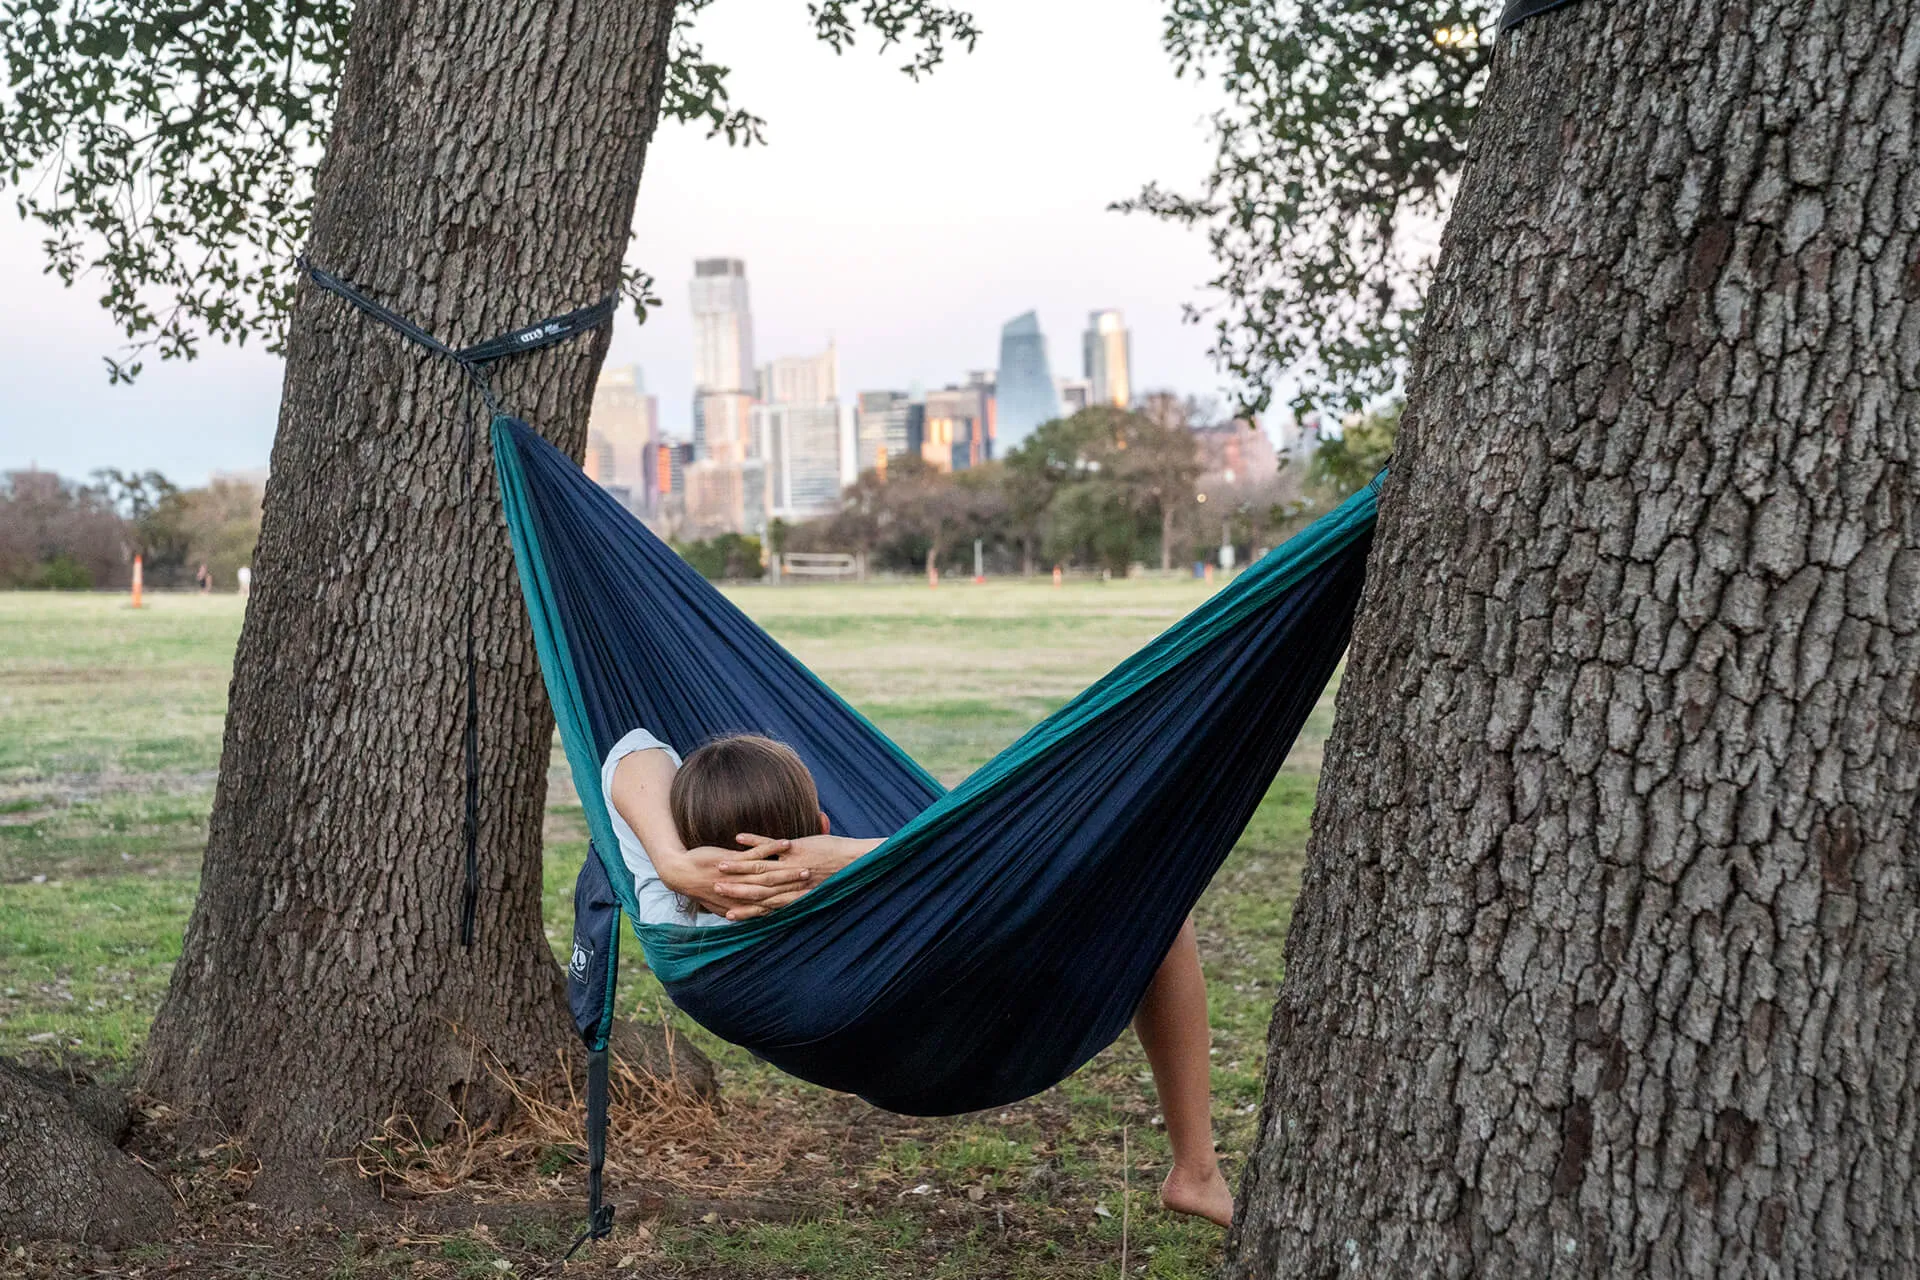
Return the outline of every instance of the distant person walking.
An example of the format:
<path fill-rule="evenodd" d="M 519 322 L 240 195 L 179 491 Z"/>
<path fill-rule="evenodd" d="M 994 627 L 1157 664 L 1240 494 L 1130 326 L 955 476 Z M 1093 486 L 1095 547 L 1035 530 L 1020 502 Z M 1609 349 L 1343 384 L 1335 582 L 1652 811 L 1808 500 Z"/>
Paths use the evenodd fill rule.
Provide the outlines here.
<path fill-rule="evenodd" d="M 244 598 L 250 594 L 251 571 L 249 566 L 241 566 L 237 570 L 238 593 Z"/>
<path fill-rule="evenodd" d="M 196 570 L 196 580 L 201 594 L 210 594 L 213 587 L 213 578 L 207 565 L 203 561 Z"/>

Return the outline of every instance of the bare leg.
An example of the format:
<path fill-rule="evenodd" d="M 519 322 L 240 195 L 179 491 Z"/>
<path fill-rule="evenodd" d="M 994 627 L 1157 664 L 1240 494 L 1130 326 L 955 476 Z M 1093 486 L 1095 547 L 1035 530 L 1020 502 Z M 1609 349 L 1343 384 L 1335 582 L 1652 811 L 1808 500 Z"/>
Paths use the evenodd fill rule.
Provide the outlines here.
<path fill-rule="evenodd" d="M 1233 1197 L 1217 1165 L 1211 1126 L 1209 1031 L 1206 991 L 1193 923 L 1186 921 L 1136 1011 L 1134 1026 L 1150 1064 L 1174 1158 L 1174 1167 L 1162 1187 L 1162 1203 L 1171 1210 L 1201 1216 L 1225 1227 L 1231 1220 Z"/>

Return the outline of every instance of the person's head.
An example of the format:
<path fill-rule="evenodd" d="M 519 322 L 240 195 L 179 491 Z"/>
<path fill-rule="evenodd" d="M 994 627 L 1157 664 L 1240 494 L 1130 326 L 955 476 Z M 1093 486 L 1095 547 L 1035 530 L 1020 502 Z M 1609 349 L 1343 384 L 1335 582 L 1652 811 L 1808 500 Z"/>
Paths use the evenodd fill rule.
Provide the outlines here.
<path fill-rule="evenodd" d="M 784 744 L 762 736 L 740 735 L 714 739 L 688 756 L 674 777 L 669 794 L 671 816 L 682 841 L 690 848 L 705 846 L 737 848 L 737 834 L 746 833 L 774 838 L 797 838 L 823 833 L 829 824 L 820 809 L 815 781 L 796 753 Z"/>

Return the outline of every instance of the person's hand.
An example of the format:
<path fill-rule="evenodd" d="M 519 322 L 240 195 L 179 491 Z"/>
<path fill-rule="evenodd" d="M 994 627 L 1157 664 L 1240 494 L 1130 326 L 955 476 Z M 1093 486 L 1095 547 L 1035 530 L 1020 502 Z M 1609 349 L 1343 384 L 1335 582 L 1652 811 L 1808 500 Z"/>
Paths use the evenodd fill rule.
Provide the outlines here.
<path fill-rule="evenodd" d="M 778 905 L 784 905 L 813 884 L 814 874 L 810 867 L 788 866 L 769 860 L 756 861 L 745 868 L 746 874 L 723 875 L 721 867 L 733 865 L 735 860 L 756 858 L 757 852 L 744 853 L 739 849 L 700 846 L 655 856 L 655 869 L 663 883 L 702 912 L 729 917 L 730 910 L 741 905 L 741 899 L 716 894 L 716 882 L 724 878 L 770 896 L 783 895 Z"/>
<path fill-rule="evenodd" d="M 740 833 L 736 840 L 748 850 L 734 853 L 718 863 L 712 893 L 729 901 L 724 914 L 729 921 L 749 920 L 789 904 L 882 842 L 876 839 L 854 839 L 829 835 L 812 836 L 796 839 L 774 839 L 751 833 Z"/>

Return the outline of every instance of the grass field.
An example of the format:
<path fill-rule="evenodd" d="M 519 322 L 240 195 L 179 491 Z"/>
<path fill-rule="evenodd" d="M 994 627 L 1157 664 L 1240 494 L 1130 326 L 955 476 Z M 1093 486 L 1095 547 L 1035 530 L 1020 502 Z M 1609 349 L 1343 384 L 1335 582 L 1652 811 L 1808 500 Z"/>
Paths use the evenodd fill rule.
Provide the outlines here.
<path fill-rule="evenodd" d="M 108 1066 L 132 1062 L 164 990 L 196 885 L 241 605 L 234 597 L 158 596 L 138 614 L 113 597 L 0 594 L 0 1054 L 59 1053 Z M 1063 1086 L 1001 1114 L 905 1122 L 786 1079 L 686 1024 L 683 1029 L 722 1064 L 726 1127 L 777 1124 L 839 1154 L 812 1153 L 774 1175 L 764 1194 L 807 1199 L 805 1213 L 690 1212 L 669 1202 L 638 1232 L 599 1249 L 606 1274 L 784 1276 L 1117 1275 L 1125 1224 L 1130 1275 L 1203 1276 L 1217 1263 L 1219 1232 L 1160 1212 L 1153 1194 L 1166 1161 L 1143 1059 L 1130 1034 Z M 1203 598 L 1207 588 L 1187 581 L 1045 584 L 744 588 L 735 597 L 756 619 L 950 785 Z M 1217 1134 L 1232 1177 L 1253 1134 L 1265 1036 L 1331 702 L 1330 692 L 1197 916 L 1212 994 Z M 258 1275 L 499 1275 L 502 1262 L 529 1274 L 553 1255 L 557 1227 L 494 1232 L 482 1227 L 390 1242 L 303 1244 L 298 1267 Z M 547 856 L 548 934 L 567 937 L 567 895 L 585 843 L 579 809 L 556 749 Z M 662 1001 L 631 947 L 623 1001 L 648 1010 Z M 860 1130 L 862 1142 L 834 1141 L 841 1128 Z"/>

